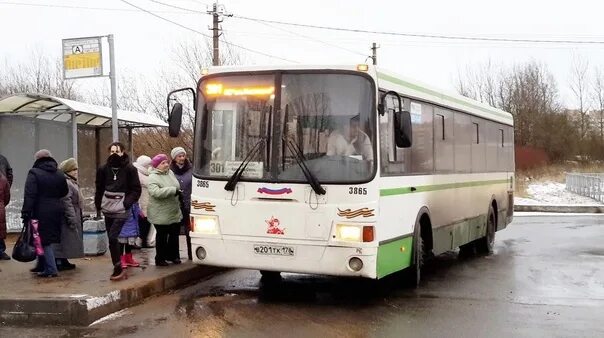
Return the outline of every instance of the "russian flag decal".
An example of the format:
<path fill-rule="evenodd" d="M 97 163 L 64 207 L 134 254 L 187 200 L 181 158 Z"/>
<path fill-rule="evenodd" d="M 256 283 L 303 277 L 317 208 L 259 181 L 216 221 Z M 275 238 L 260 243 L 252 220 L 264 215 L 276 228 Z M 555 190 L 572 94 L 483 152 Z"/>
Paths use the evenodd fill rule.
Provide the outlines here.
<path fill-rule="evenodd" d="M 275 189 L 271 189 L 264 187 L 260 188 L 258 188 L 257 192 L 261 194 L 275 195 L 279 195 L 288 194 L 292 193 L 292 189 L 288 188 Z"/>

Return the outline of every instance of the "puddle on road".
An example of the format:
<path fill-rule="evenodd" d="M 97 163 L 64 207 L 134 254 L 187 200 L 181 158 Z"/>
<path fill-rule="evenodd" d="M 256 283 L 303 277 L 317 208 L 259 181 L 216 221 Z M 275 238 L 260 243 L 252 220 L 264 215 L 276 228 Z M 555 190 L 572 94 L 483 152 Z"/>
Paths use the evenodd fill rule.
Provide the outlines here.
<path fill-rule="evenodd" d="M 584 251 L 580 252 L 587 255 L 596 256 L 604 256 L 604 249 L 596 248 L 594 249 Z"/>
<path fill-rule="evenodd" d="M 398 273 L 379 280 L 357 279 L 283 273 L 281 279 L 275 280 L 256 278 L 249 278 L 250 274 L 244 275 L 245 281 L 235 281 L 239 275 L 234 274 L 222 280 L 222 285 L 214 285 L 193 295 L 189 295 L 180 301 L 176 311 L 190 318 L 197 316 L 199 311 L 211 310 L 216 311 L 218 306 L 230 306 L 256 304 L 294 304 L 316 306 L 344 306 L 348 308 L 361 308 L 374 305 L 382 305 L 389 299 L 401 297 L 406 298 L 429 298 L 433 296 L 418 293 L 418 291 L 404 286 L 405 273 Z M 460 260 L 456 252 L 448 252 L 431 261 L 425 266 L 424 275 L 426 283 L 437 282 L 445 279 L 449 282 L 465 278 L 464 272 L 466 268 L 475 269 L 485 265 L 484 259 L 498 259 L 498 255 L 488 256 L 478 255 Z"/>
<path fill-rule="evenodd" d="M 575 230 L 589 227 L 601 226 L 597 224 L 586 224 L 584 225 L 574 225 L 564 227 L 567 229 L 571 229 Z"/>

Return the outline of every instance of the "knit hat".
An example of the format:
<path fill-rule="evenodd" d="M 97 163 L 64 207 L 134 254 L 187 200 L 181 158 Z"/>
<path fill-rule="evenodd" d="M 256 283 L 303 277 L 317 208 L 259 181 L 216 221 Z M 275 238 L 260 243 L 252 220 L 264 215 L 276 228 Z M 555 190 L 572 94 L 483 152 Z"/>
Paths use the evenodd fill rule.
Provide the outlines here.
<path fill-rule="evenodd" d="M 171 150 L 171 158 L 174 159 L 180 154 L 183 153 L 186 155 L 186 152 L 184 148 L 182 147 L 176 147 Z"/>
<path fill-rule="evenodd" d="M 52 155 L 50 151 L 46 149 L 41 149 L 35 153 L 34 158 L 37 160 L 42 158 L 51 157 L 52 157 Z"/>
<path fill-rule="evenodd" d="M 153 157 L 152 161 L 151 165 L 152 163 L 153 168 L 157 168 L 163 161 L 169 161 L 167 155 L 163 154 L 159 154 L 154 157 Z"/>
<path fill-rule="evenodd" d="M 65 173 L 67 173 L 72 171 L 78 169 L 78 165 L 76 160 L 74 158 L 70 158 L 61 162 L 59 166 L 59 169 Z"/>
<path fill-rule="evenodd" d="M 149 168 L 152 164 L 152 160 L 149 156 L 143 155 L 142 155 L 137 158 L 136 163 L 144 168 Z"/>

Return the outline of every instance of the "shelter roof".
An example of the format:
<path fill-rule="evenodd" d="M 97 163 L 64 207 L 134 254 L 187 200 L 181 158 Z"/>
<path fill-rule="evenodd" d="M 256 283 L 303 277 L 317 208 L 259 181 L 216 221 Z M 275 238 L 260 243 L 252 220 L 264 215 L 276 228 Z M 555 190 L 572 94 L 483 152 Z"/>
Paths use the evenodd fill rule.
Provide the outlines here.
<path fill-rule="evenodd" d="M 106 127 L 111 125 L 112 111 L 110 107 L 101 106 L 37 93 L 19 93 L 0 98 L 0 116 L 12 115 L 13 116 L 25 116 L 60 122 L 71 122 L 72 117 L 72 113 L 76 113 L 76 121 L 78 125 L 84 125 L 94 127 Z M 117 114 L 120 127 L 167 127 L 167 123 L 157 117 L 145 113 L 122 110 L 118 110 Z"/>

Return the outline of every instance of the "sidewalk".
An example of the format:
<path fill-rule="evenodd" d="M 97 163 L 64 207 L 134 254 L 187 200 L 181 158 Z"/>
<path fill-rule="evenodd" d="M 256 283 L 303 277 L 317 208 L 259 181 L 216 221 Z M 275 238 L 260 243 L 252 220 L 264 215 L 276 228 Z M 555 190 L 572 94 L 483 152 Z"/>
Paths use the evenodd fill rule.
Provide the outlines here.
<path fill-rule="evenodd" d="M 165 292 L 171 289 L 195 282 L 219 270 L 195 265 L 186 260 L 186 245 L 183 237 L 181 237 L 181 256 L 184 262 L 180 265 L 171 265 L 167 267 L 157 267 L 153 266 L 155 253 L 154 249 L 142 249 L 133 253 L 142 266 L 138 268 L 129 268 L 129 277 L 126 281 L 113 282 L 108 279 L 112 271 L 109 253 L 101 256 L 69 260 L 77 266 L 75 270 L 60 272 L 58 278 L 40 278 L 28 271 L 35 263 L 23 263 L 15 261 L 0 261 L 0 321 L 2 325 L 87 325 L 107 315 L 142 302 L 145 298 Z M 16 237 L 10 235 L 7 241 L 7 253 L 11 251 Z"/>

